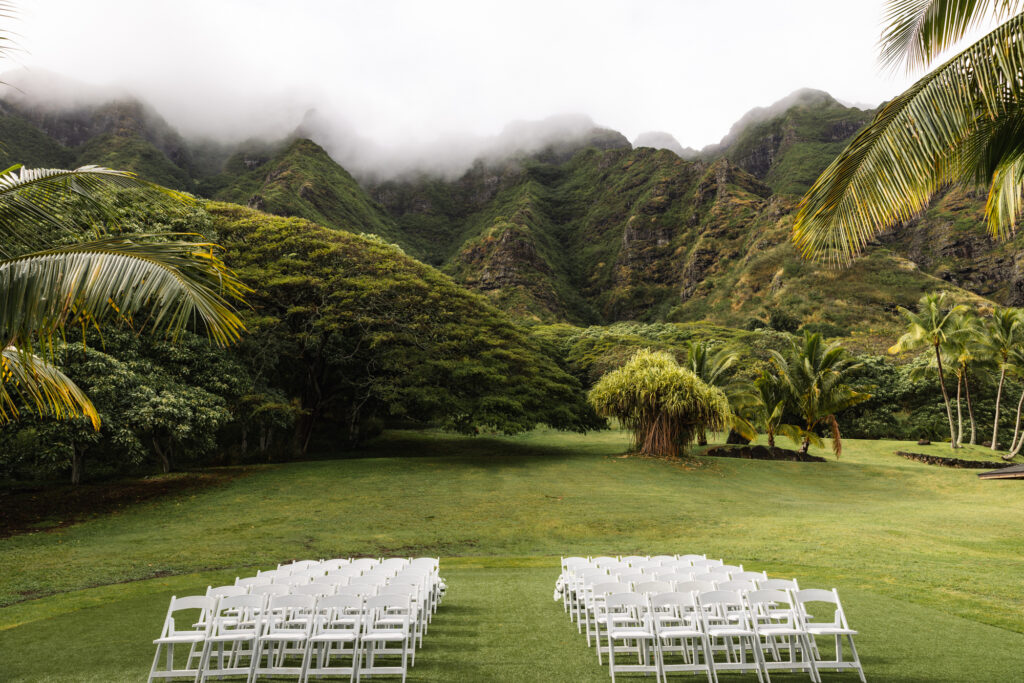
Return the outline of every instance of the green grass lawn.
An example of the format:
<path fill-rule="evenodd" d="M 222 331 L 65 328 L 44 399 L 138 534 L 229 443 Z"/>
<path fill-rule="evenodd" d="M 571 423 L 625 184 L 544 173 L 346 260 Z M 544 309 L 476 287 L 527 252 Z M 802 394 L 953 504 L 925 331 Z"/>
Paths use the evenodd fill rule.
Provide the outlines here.
<path fill-rule="evenodd" d="M 1024 489 L 1020 481 L 978 481 L 975 471 L 930 467 L 891 455 L 897 448 L 947 456 L 948 449 L 893 442 L 846 441 L 840 462 L 798 463 L 699 458 L 684 464 L 617 456 L 628 446 L 625 434 L 610 432 L 585 436 L 540 431 L 514 438 L 465 438 L 429 433 L 393 433 L 366 447 L 356 459 L 312 461 L 250 468 L 224 485 L 140 504 L 63 527 L 0 540 L 0 680 L 133 681 L 143 679 L 168 600 L 292 558 L 368 555 L 440 555 L 450 590 L 410 679 L 428 681 L 603 681 L 608 676 L 550 596 L 560 555 L 703 552 L 776 575 L 799 578 L 802 587 L 838 587 L 853 626 L 870 681 L 1019 681 L 1024 670 L 1024 551 L 1019 518 Z M 849 674 L 825 680 L 856 680 Z"/>

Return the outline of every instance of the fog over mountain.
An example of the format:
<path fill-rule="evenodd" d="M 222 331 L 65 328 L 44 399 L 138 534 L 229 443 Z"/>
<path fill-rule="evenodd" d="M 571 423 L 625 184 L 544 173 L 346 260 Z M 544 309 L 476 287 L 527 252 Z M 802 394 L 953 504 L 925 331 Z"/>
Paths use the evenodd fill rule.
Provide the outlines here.
<path fill-rule="evenodd" d="M 454 158 L 438 160 L 443 169 L 502 134 L 510 121 L 542 121 L 553 115 L 578 112 L 632 139 L 644 131 L 663 131 L 694 150 L 718 142 L 743 112 L 803 87 L 822 89 L 846 101 L 876 103 L 902 90 L 909 78 L 880 73 L 873 57 L 883 2 L 876 0 L 856 8 L 839 1 L 801 0 L 771 3 L 749 0 L 725 3 L 606 0 L 586 4 L 557 0 L 487 3 L 445 0 L 427 3 L 405 0 L 375 3 L 298 0 L 282 11 L 281 4 L 235 0 L 183 0 L 172 6 L 123 0 L 49 0 L 21 6 L 15 28 L 23 52 L 11 66 L 30 72 L 51 71 L 83 83 L 133 93 L 161 113 L 182 135 L 231 141 L 288 134 L 312 108 L 337 131 L 349 130 L 371 144 L 338 141 L 332 148 L 350 150 L 355 158 L 371 158 L 377 153 L 407 167 L 405 156 L 428 157 L 443 146 Z"/>

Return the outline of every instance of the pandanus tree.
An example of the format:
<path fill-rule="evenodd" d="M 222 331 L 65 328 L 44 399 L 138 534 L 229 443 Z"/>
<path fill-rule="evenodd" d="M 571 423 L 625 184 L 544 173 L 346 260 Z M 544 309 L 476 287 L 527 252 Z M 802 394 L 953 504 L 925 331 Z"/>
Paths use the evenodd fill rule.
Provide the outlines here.
<path fill-rule="evenodd" d="M 992 438 L 990 444 L 991 450 L 998 450 L 998 432 L 1001 402 L 1005 379 L 1010 368 L 1010 356 L 1014 349 L 1024 341 L 1024 319 L 1018 309 L 1010 308 L 997 308 L 993 313 L 992 318 L 983 325 L 977 337 L 981 352 L 997 366 L 999 373 L 994 413 Z"/>
<path fill-rule="evenodd" d="M 724 392 L 703 382 L 691 371 L 679 365 L 670 353 L 642 349 L 634 354 L 623 366 L 604 375 L 589 392 L 588 398 L 597 413 L 603 417 L 616 419 L 633 433 L 633 447 L 635 451 L 644 454 L 674 457 L 685 454 L 687 448 L 702 430 L 719 431 L 727 425 L 730 415 L 729 404 Z"/>
<path fill-rule="evenodd" d="M 925 209 L 935 192 L 953 181 L 987 189 L 986 217 L 991 234 L 1002 238 L 1014 232 L 1021 211 L 1024 182 L 1024 22 L 1023 0 L 889 0 L 880 47 L 883 66 L 917 71 L 929 68 L 958 41 L 987 22 L 999 24 L 991 31 L 920 78 L 909 89 L 883 106 L 869 125 L 861 131 L 819 177 L 802 200 L 794 225 L 793 238 L 802 255 L 838 266 L 849 264 L 878 233 L 911 219 Z"/>
<path fill-rule="evenodd" d="M 790 409 L 802 418 L 804 424 L 787 427 L 787 434 L 800 443 L 800 452 L 806 454 L 811 444 L 819 446 L 824 444 L 816 432 L 824 427 L 830 431 L 833 451 L 838 459 L 842 451 L 841 436 L 837 416 L 842 410 L 869 399 L 870 395 L 854 390 L 849 383 L 850 375 L 859 366 L 839 344 L 826 345 L 820 333 L 804 332 L 803 338 L 795 341 L 787 354 L 771 351 L 771 361 L 780 382 L 786 393 Z"/>
<path fill-rule="evenodd" d="M 110 235 L 97 226 L 113 215 L 110 201 L 116 192 L 128 188 L 138 191 L 140 198 L 166 210 L 178 208 L 193 201 L 188 197 L 137 179 L 133 174 L 89 165 L 75 170 L 27 169 L 16 166 L 0 173 L 0 425 L 17 418 L 23 408 L 59 418 L 86 416 L 98 430 L 100 417 L 88 398 L 53 362 L 54 343 L 70 325 L 98 327 L 117 321 L 150 333 L 175 333 L 192 324 L 202 327 L 215 343 L 225 345 L 237 340 L 243 327 L 229 299 L 240 299 L 245 289 L 219 258 L 214 244 L 189 240 L 184 236 Z"/>
<path fill-rule="evenodd" d="M 958 447 L 956 430 L 949 396 L 945 382 L 945 372 L 943 360 L 943 346 L 955 342 L 958 336 L 964 334 L 962 329 L 958 324 L 958 319 L 968 310 L 964 306 L 955 304 L 946 292 L 926 294 L 920 299 L 917 312 L 900 307 L 900 311 L 907 323 L 907 330 L 888 351 L 895 354 L 927 348 L 931 349 L 934 354 L 939 383 L 946 410 L 950 434 L 950 442 L 953 449 Z"/>

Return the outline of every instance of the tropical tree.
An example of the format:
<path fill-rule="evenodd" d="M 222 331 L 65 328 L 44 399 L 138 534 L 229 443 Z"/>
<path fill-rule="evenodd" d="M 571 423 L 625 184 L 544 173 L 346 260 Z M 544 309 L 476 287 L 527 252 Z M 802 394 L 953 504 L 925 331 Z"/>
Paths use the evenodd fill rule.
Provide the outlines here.
<path fill-rule="evenodd" d="M 997 27 L 919 79 L 908 90 L 887 103 L 820 176 L 802 200 L 794 225 L 793 238 L 803 256 L 843 266 L 859 254 L 875 235 L 920 213 L 939 189 L 952 181 L 987 188 L 986 216 L 991 234 L 1002 238 L 1013 232 L 1021 209 L 1024 174 L 1024 64 L 1024 0 L 889 0 L 880 47 L 883 65 L 915 71 L 931 67 L 941 55 L 970 32 L 987 22 L 1001 22 Z"/>
<path fill-rule="evenodd" d="M 727 424 L 731 412 L 724 392 L 703 382 L 691 371 L 679 365 L 670 353 L 640 349 L 623 366 L 604 375 L 589 392 L 589 401 L 599 415 L 616 419 L 633 433 L 633 446 L 635 451 L 645 454 L 675 457 L 683 454 L 702 429 L 720 430 Z"/>
<path fill-rule="evenodd" d="M 200 323 L 215 342 L 224 346 L 238 339 L 243 326 L 227 298 L 240 299 L 245 289 L 218 257 L 215 245 L 208 243 L 133 235 L 131 239 L 102 232 L 102 219 L 111 217 L 111 200 L 117 190 L 132 188 L 164 208 L 174 209 L 191 202 L 190 198 L 137 179 L 134 174 L 92 166 L 72 170 L 28 169 L 16 166 L 0 173 L 0 425 L 17 418 L 23 406 L 60 418 L 86 415 L 97 430 L 101 419 L 87 396 L 52 363 L 54 343 L 71 326 L 100 327 L 116 320 L 151 333 L 177 333 L 191 323 Z M 93 239 L 78 242 L 91 232 Z"/>
<path fill-rule="evenodd" d="M 993 313 L 992 318 L 984 324 L 978 337 L 978 344 L 981 350 L 999 369 L 999 374 L 994 413 L 992 438 L 990 444 L 991 450 L 997 450 L 998 445 L 997 441 L 1001 401 L 1006 374 L 1010 367 L 1010 355 L 1014 348 L 1024 341 L 1024 318 L 1018 309 L 1008 308 L 997 308 Z"/>
<path fill-rule="evenodd" d="M 1017 405 L 1014 431 L 1010 446 L 1006 455 L 1002 456 L 1005 460 L 1011 460 L 1019 453 L 1024 445 L 1024 434 L 1021 430 L 1022 409 L 1024 409 L 1024 391 L 1022 391 Z M 1018 381 L 1024 380 L 1024 346 L 1015 346 L 1011 351 L 1007 360 L 1009 371 Z"/>
<path fill-rule="evenodd" d="M 746 397 L 743 388 L 731 377 L 730 370 L 740 359 L 740 354 L 724 345 L 718 346 L 702 341 L 688 341 L 685 367 L 695 374 L 704 383 L 722 390 L 729 401 L 732 415 L 738 417 L 737 405 Z M 707 445 L 707 432 L 703 429 L 698 432 L 698 445 Z M 749 426 L 739 423 L 740 432 L 749 431 Z"/>
<path fill-rule="evenodd" d="M 910 376 L 911 381 L 919 381 L 924 377 L 938 374 L 938 358 L 942 359 L 942 366 L 952 372 L 957 381 L 955 404 L 956 408 L 956 420 L 955 439 L 956 447 L 962 446 L 964 434 L 963 411 L 963 399 L 966 398 L 971 434 L 971 444 L 976 444 L 976 425 L 970 391 L 969 381 L 972 368 L 978 360 L 978 345 L 977 340 L 981 333 L 981 324 L 976 314 L 968 308 L 960 314 L 952 318 L 952 331 L 940 346 L 939 356 L 930 358 L 926 365 L 918 365 L 911 369 Z"/>
<path fill-rule="evenodd" d="M 964 333 L 956 321 L 967 311 L 965 306 L 953 304 L 947 292 L 925 294 L 920 300 L 917 313 L 901 307 L 898 309 L 907 322 L 907 330 L 889 350 L 892 355 L 928 347 L 933 349 L 935 355 L 936 369 L 948 419 L 951 448 L 958 448 L 957 434 L 953 418 L 949 396 L 945 382 L 942 348 Z"/>
<path fill-rule="evenodd" d="M 790 408 L 803 419 L 804 425 L 794 425 L 795 429 L 787 429 L 791 438 L 800 443 L 800 453 L 806 454 L 811 444 L 823 445 L 816 429 L 827 427 L 831 433 L 833 450 L 838 460 L 842 450 L 841 436 L 836 415 L 843 410 L 870 398 L 868 394 L 855 391 L 848 383 L 850 374 L 860 366 L 836 343 L 826 346 L 820 333 L 805 332 L 802 339 L 794 341 L 787 355 L 771 350 L 771 361 L 788 396 Z"/>
<path fill-rule="evenodd" d="M 774 450 L 776 446 L 775 441 L 776 434 L 782 433 L 793 434 L 783 422 L 788 396 L 787 389 L 777 374 L 762 371 L 760 375 L 753 381 L 755 400 L 752 404 L 753 418 L 752 422 L 764 431 L 768 439 L 769 448 Z"/>

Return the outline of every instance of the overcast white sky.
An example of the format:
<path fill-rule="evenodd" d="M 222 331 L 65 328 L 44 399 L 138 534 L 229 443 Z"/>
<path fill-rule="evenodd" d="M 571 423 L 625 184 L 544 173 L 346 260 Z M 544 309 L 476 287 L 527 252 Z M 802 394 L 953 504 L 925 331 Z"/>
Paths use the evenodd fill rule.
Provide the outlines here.
<path fill-rule="evenodd" d="M 360 134 L 383 143 L 423 142 L 464 133 L 495 135 L 508 121 L 572 112 L 582 113 L 633 138 L 640 132 L 663 129 L 693 148 L 718 141 L 746 110 L 770 103 L 801 87 L 820 88 L 847 102 L 874 105 L 907 87 L 909 79 L 880 72 L 875 58 L 883 0 L 521 0 L 291 1 L 247 0 L 22 0 L 14 27 L 26 52 L 15 59 L 20 68 L 52 71 L 93 84 L 125 86 L 152 104 L 183 132 L 239 137 L 274 124 L 292 127 L 309 106 L 347 119 Z"/>

